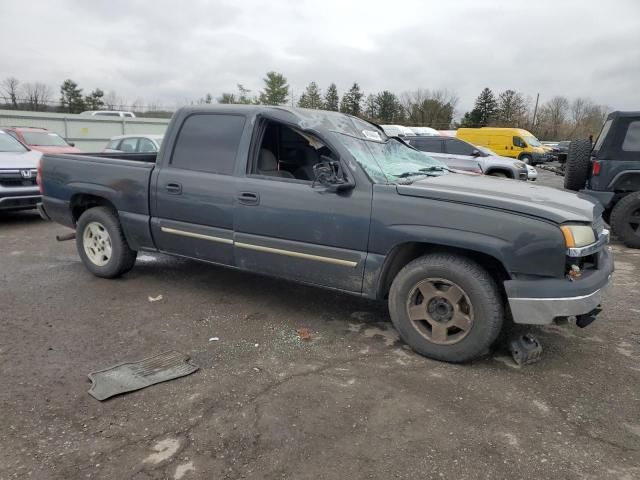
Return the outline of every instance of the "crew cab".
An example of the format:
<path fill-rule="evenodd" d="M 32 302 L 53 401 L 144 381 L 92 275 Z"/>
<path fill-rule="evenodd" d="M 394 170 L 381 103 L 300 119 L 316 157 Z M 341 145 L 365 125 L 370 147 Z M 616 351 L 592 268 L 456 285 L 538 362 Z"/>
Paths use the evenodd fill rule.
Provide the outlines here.
<path fill-rule="evenodd" d="M 378 126 L 342 113 L 266 106 L 218 105 L 185 107 L 174 113 L 158 154 L 44 155 L 39 175 L 43 196 L 41 215 L 76 230 L 77 251 L 87 269 L 98 277 L 113 278 L 124 274 L 134 266 L 138 251 L 157 251 L 336 290 L 388 303 L 391 318 L 401 337 L 419 354 L 450 362 L 470 361 L 488 351 L 508 317 L 517 323 L 546 324 L 573 316 L 582 327 L 594 319 L 614 266 L 599 204 L 571 193 L 498 178 L 450 173 L 445 166 L 397 138 L 389 138 Z"/>

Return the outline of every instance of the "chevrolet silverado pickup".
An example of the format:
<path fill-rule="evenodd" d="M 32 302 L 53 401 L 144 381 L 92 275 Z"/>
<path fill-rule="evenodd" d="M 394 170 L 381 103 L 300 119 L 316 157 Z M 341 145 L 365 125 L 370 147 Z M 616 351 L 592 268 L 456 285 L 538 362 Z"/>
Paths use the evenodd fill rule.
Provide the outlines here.
<path fill-rule="evenodd" d="M 506 321 L 542 325 L 574 317 L 580 327 L 594 320 L 614 267 L 600 205 L 586 196 L 509 180 L 452 173 L 447 167 L 397 138 L 389 138 L 378 126 L 342 113 L 279 107 L 218 105 L 185 107 L 174 114 L 158 154 L 105 153 L 94 155 L 44 154 L 37 174 L 43 197 L 41 215 L 76 230 L 77 251 L 87 269 L 98 277 L 118 277 L 133 268 L 138 251 L 156 251 L 387 301 L 391 318 L 402 339 L 422 355 L 449 362 L 469 361 L 489 350 Z"/>

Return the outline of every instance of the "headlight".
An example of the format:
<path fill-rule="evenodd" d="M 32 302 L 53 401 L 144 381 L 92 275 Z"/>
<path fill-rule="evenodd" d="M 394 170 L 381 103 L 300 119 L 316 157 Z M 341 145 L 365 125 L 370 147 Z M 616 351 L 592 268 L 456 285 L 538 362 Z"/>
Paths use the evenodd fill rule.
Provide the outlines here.
<path fill-rule="evenodd" d="M 583 247 L 591 244 L 596 241 L 594 232 L 592 227 L 587 225 L 562 225 L 560 228 L 564 236 L 567 248 Z"/>
<path fill-rule="evenodd" d="M 514 167 L 520 169 L 525 168 L 528 166 L 523 162 L 514 162 Z"/>

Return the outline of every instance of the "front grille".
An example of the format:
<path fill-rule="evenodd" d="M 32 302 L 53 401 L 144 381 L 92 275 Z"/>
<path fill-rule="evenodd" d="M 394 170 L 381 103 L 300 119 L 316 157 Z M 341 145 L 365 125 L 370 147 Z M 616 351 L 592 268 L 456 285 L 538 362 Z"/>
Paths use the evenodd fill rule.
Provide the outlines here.
<path fill-rule="evenodd" d="M 0 178 L 0 186 L 7 187 L 33 186 L 35 186 L 36 182 L 35 178 L 26 180 L 20 179 L 12 179 Z"/>
<path fill-rule="evenodd" d="M 35 186 L 36 184 L 37 169 L 12 169 L 10 170 L 0 170 L 0 186 L 7 187 Z M 25 177 L 25 172 L 27 172 Z"/>

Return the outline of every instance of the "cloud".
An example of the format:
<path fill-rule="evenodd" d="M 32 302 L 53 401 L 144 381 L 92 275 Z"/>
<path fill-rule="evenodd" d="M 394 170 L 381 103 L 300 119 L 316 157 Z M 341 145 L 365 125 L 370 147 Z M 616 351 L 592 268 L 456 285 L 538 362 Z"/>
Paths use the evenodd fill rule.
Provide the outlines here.
<path fill-rule="evenodd" d="M 467 110 L 485 85 L 497 91 L 512 87 L 533 98 L 539 91 L 542 101 L 555 95 L 584 96 L 617 109 L 640 109 L 640 93 L 636 87 L 640 72 L 640 1 L 626 0 L 604 3 L 593 0 L 548 1 L 458 1 L 454 2 L 406 0 L 402 2 L 322 0 L 280 1 L 129 1 L 89 2 L 85 0 L 31 1 L 28 9 L 18 1 L 4 4 L 0 24 L 3 48 L 0 54 L 3 75 L 17 77 L 23 82 L 44 81 L 55 90 L 65 78 L 73 78 L 87 91 L 97 87 L 114 91 L 132 101 L 139 98 L 173 107 L 211 92 L 215 97 L 241 83 L 257 93 L 267 70 L 284 72 L 294 92 L 300 92 L 312 79 L 324 88 L 334 80 L 342 93 L 356 80 L 367 93 L 387 89 L 397 92 L 422 88 L 454 90 L 460 97 L 460 110 Z"/>

